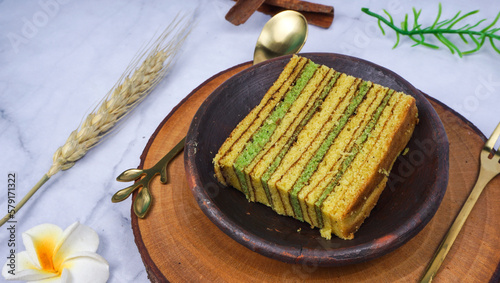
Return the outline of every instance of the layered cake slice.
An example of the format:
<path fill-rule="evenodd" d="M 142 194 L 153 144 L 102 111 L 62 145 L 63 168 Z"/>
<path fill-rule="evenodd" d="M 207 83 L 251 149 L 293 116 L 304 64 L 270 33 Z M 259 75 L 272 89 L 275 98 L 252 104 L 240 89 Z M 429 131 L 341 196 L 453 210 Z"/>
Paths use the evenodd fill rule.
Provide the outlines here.
<path fill-rule="evenodd" d="M 222 184 L 231 186 L 243 192 L 248 200 L 263 203 L 280 214 L 291 216 L 319 228 L 322 236 L 330 240 L 332 233 L 343 239 L 351 239 L 374 207 L 386 184 L 392 165 L 409 140 L 418 121 L 415 99 L 408 95 L 334 70 L 298 56 L 293 56 L 261 101 L 237 126 L 223 144 L 214 158 L 214 165 L 217 178 Z"/>

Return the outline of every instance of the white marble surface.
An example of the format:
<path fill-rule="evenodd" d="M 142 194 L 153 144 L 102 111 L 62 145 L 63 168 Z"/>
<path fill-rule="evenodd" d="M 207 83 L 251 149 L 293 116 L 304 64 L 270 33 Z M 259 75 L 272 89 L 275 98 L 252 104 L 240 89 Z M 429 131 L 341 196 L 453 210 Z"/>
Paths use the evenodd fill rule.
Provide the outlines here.
<path fill-rule="evenodd" d="M 7 213 L 7 176 L 10 171 L 16 173 L 18 200 L 47 172 L 54 152 L 79 124 L 81 120 L 114 84 L 138 49 L 158 31 L 163 29 L 178 12 L 194 12 L 196 24 L 184 46 L 173 71 L 119 128 L 116 132 L 92 150 L 70 170 L 57 174 L 34 196 L 17 216 L 18 246 L 22 251 L 20 233 L 38 224 L 51 222 L 64 228 L 77 220 L 89 226 L 99 233 L 101 243 L 98 252 L 109 261 L 111 272 L 109 282 L 147 282 L 147 275 L 134 241 L 130 219 L 130 200 L 117 204 L 110 203 L 110 197 L 124 185 L 114 179 L 123 170 L 138 166 L 140 156 L 150 136 L 162 120 L 179 101 L 212 75 L 240 63 L 251 60 L 256 39 L 269 16 L 257 12 L 242 26 L 234 26 L 223 18 L 234 2 L 230 0 L 201 0 L 183 1 L 161 0 L 123 1 L 60 1 L 52 0 L 26 1 L 0 1 L 0 157 L 0 213 Z M 433 1 L 337 1 L 321 0 L 324 4 L 333 2 L 335 13 L 334 23 L 328 30 L 311 26 L 304 52 L 332 52 L 348 54 L 374 62 L 396 72 L 423 91 L 455 109 L 488 135 L 500 120 L 500 56 L 487 44 L 479 53 L 463 58 L 453 55 L 445 48 L 438 50 L 414 47 L 408 39 L 402 39 L 399 47 L 392 49 L 395 39 L 393 32 L 383 37 L 377 28 L 375 20 L 359 11 L 363 6 L 375 11 L 389 10 L 398 21 L 415 6 L 423 9 L 422 20 L 432 22 L 437 11 L 437 3 Z M 500 3 L 496 1 L 455 1 L 443 0 L 443 16 L 450 17 L 458 10 L 469 11 L 480 8 L 480 16 L 492 20 L 500 10 Z M 7 256 L 8 231 L 3 226 L 0 231 L 0 260 Z"/>

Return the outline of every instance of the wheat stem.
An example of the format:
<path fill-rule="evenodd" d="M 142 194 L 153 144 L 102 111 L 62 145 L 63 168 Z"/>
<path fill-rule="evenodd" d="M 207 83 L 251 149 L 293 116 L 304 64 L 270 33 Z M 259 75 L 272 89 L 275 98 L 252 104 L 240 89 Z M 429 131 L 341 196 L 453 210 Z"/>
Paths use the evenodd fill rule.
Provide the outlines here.
<path fill-rule="evenodd" d="M 6 214 L 0 221 L 0 226 L 1 226 L 7 222 L 8 220 L 13 219 L 15 214 L 32 196 L 41 186 L 47 182 L 50 178 L 46 173 L 38 182 L 21 200 L 10 213 Z"/>
<path fill-rule="evenodd" d="M 165 75 L 172 63 L 183 42 L 190 31 L 190 22 L 176 17 L 156 41 L 151 44 L 136 56 L 118 81 L 97 107 L 85 118 L 79 127 L 70 134 L 64 145 L 58 148 L 53 156 L 53 164 L 43 177 L 28 193 L 16 207 L 12 214 L 7 214 L 0 222 L 0 227 L 17 212 L 47 180 L 60 171 L 69 169 L 93 147 L 99 143 L 113 128 L 123 118 L 149 94 Z"/>

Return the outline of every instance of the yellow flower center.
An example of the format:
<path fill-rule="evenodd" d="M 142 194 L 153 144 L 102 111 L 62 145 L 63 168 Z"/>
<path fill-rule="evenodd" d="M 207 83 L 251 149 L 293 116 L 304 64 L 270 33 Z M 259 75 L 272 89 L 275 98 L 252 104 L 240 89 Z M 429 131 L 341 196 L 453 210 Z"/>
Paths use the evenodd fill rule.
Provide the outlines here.
<path fill-rule="evenodd" d="M 44 241 L 34 241 L 34 245 L 40 265 L 43 270 L 47 272 L 54 273 L 59 273 L 59 266 L 54 266 L 54 252 L 55 242 L 51 239 L 44 239 Z"/>

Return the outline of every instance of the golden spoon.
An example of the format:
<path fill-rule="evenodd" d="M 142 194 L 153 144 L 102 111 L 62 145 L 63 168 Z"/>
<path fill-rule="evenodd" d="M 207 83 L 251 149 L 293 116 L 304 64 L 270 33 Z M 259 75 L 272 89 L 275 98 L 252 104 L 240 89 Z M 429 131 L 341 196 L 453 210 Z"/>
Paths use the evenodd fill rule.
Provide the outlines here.
<path fill-rule="evenodd" d="M 253 64 L 257 64 L 266 60 L 284 55 L 293 54 L 299 52 L 305 43 L 307 38 L 308 30 L 307 22 L 304 16 L 297 12 L 288 10 L 279 13 L 272 17 L 265 25 L 257 41 L 255 48 Z M 138 180 L 132 185 L 126 188 L 120 190 L 113 195 L 111 201 L 115 203 L 120 202 L 128 198 L 133 191 L 139 190 L 138 194 L 133 203 L 134 212 L 139 218 L 143 218 L 147 213 L 153 200 L 149 188 L 150 183 L 155 176 L 160 175 L 160 180 L 162 184 L 167 184 L 167 167 L 170 161 L 184 149 L 185 137 L 180 142 L 152 167 L 148 169 L 129 169 L 120 174 L 117 178 L 117 181 L 126 182 Z"/>
<path fill-rule="evenodd" d="M 295 11 L 290 10 L 286 10 L 275 15 L 266 23 L 258 39 L 255 47 L 253 65 L 269 59 L 285 55 L 293 54 L 299 52 L 307 40 L 308 28 L 307 21 L 303 15 Z"/>

